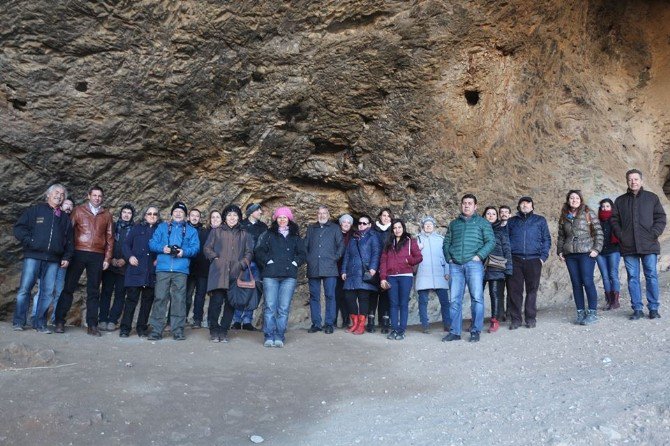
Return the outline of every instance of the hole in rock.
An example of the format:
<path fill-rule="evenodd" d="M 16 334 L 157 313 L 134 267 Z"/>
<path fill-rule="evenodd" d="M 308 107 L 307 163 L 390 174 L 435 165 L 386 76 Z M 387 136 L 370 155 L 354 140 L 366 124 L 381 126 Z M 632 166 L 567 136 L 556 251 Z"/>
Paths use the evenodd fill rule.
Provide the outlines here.
<path fill-rule="evenodd" d="M 665 183 L 664 183 L 663 187 L 663 191 L 668 198 L 670 199 L 670 171 L 669 171 L 666 177 Z"/>
<path fill-rule="evenodd" d="M 480 97 L 480 92 L 476 90 L 467 90 L 464 92 L 464 96 L 468 104 L 468 105 L 472 106 L 476 105 L 479 101 Z"/>
<path fill-rule="evenodd" d="M 88 86 L 87 82 L 83 81 L 82 81 L 75 83 L 75 88 L 76 90 L 81 92 L 85 92 L 88 90 Z"/>
<path fill-rule="evenodd" d="M 12 99 L 11 101 L 13 108 L 14 108 L 20 111 L 24 111 L 24 109 L 27 105 L 27 101 L 19 99 Z"/>

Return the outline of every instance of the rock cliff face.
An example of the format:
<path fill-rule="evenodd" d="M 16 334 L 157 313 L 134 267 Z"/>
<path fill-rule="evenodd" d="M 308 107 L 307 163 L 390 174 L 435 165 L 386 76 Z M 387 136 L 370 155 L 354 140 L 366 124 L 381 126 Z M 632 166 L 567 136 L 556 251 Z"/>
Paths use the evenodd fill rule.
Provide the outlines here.
<path fill-rule="evenodd" d="M 459 195 L 475 191 L 481 204 L 515 204 L 520 195 L 533 195 L 538 212 L 548 216 L 552 230 L 566 190 L 582 188 L 592 205 L 604 196 L 615 196 L 625 189 L 623 174 L 631 166 L 645 171 L 647 187 L 661 195 L 670 191 L 670 4 L 663 0 L 469 1 L 234 1 L 75 1 L 61 2 L 9 0 L 0 11 L 0 141 L 2 168 L 0 283 L 0 307 L 10 311 L 18 285 L 20 248 L 11 235 L 11 226 L 26 206 L 39 200 L 50 182 L 65 183 L 78 204 L 94 182 L 106 189 L 107 205 L 115 209 L 128 200 L 141 207 L 155 202 L 166 212 L 176 198 L 203 209 L 221 208 L 228 202 L 262 201 L 268 209 L 283 203 L 294 208 L 302 225 L 313 219 L 317 203 L 327 203 L 334 213 L 373 213 L 386 204 L 413 223 L 424 214 L 434 214 L 443 226 L 456 215 Z M 568 298 L 564 267 L 550 262 L 542 290 L 544 302 Z M 302 323 L 308 318 L 306 290 L 301 289 L 294 302 L 293 323 Z"/>

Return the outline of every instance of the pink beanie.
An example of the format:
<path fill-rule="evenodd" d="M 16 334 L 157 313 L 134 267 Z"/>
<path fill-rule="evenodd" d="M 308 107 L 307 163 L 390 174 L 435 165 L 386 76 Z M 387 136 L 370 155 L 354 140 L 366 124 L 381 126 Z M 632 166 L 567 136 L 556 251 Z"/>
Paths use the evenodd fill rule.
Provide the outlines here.
<path fill-rule="evenodd" d="M 290 208 L 283 206 L 285 207 L 280 207 L 275 210 L 273 214 L 272 219 L 275 220 L 279 217 L 282 216 L 286 217 L 291 221 L 293 221 L 293 216 L 292 212 Z"/>

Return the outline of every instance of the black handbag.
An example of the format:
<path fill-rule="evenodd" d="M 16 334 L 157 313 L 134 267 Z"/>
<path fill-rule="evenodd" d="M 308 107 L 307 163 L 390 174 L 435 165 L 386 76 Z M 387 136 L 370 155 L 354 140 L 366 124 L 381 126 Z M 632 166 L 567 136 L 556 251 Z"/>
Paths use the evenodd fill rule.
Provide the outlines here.
<path fill-rule="evenodd" d="M 228 302 L 234 309 L 243 311 L 253 306 L 254 310 L 258 305 L 258 301 L 259 297 L 256 288 L 255 279 L 247 262 L 247 269 L 241 271 L 236 280 L 231 280 L 229 286 L 227 293 L 227 298 Z"/>
<path fill-rule="evenodd" d="M 365 263 L 361 254 L 359 244 L 357 239 L 356 244 L 359 255 L 361 259 L 362 267 L 362 281 L 369 284 L 374 286 L 379 287 L 380 283 L 380 277 L 378 271 L 372 276 L 369 271 L 370 270 L 369 266 Z"/>

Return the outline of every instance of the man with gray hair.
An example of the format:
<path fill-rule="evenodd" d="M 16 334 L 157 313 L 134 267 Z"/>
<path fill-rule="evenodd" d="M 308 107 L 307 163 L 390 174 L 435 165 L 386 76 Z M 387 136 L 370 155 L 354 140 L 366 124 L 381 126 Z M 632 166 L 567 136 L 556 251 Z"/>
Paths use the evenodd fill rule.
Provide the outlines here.
<path fill-rule="evenodd" d="M 666 223 L 666 215 L 657 195 L 643 188 L 642 173 L 636 169 L 632 169 L 625 173 L 628 189 L 626 193 L 616 198 L 611 219 L 613 233 L 620 240 L 620 247 L 627 273 L 628 287 L 633 312 L 629 319 L 637 320 L 643 317 L 643 304 L 641 295 L 640 276 L 640 264 L 641 262 L 645 278 L 647 303 L 650 319 L 660 318 L 659 308 L 660 304 L 659 300 L 660 296 L 657 272 L 657 259 L 660 252 L 660 245 L 658 239 L 665 229 Z"/>
<path fill-rule="evenodd" d="M 51 303 L 58 267 L 66 268 L 73 254 L 73 229 L 67 214 L 63 212 L 60 207 L 67 194 L 65 187 L 59 184 L 54 184 L 46 190 L 46 203 L 42 203 L 32 206 L 25 211 L 14 226 L 14 236 L 22 243 L 24 255 L 23 267 L 15 312 L 13 319 L 13 330 L 22 331 L 26 321 L 26 316 L 31 291 L 38 279 L 40 284 L 36 315 L 33 319 L 32 325 L 35 330 L 42 333 L 51 333 L 46 324 L 46 313 Z"/>
<path fill-rule="evenodd" d="M 342 257 L 344 250 L 343 236 L 339 226 L 330 220 L 330 213 L 326 206 L 320 205 L 317 211 L 317 222 L 308 226 L 305 242 L 307 254 L 307 274 L 309 285 L 311 318 L 312 324 L 308 332 L 314 333 L 322 330 L 321 305 L 321 287 L 323 283 L 325 299 L 325 325 L 323 329 L 326 334 L 333 334 L 333 327 L 336 317 L 335 291 L 337 282 L 338 270 L 337 262 Z"/>

